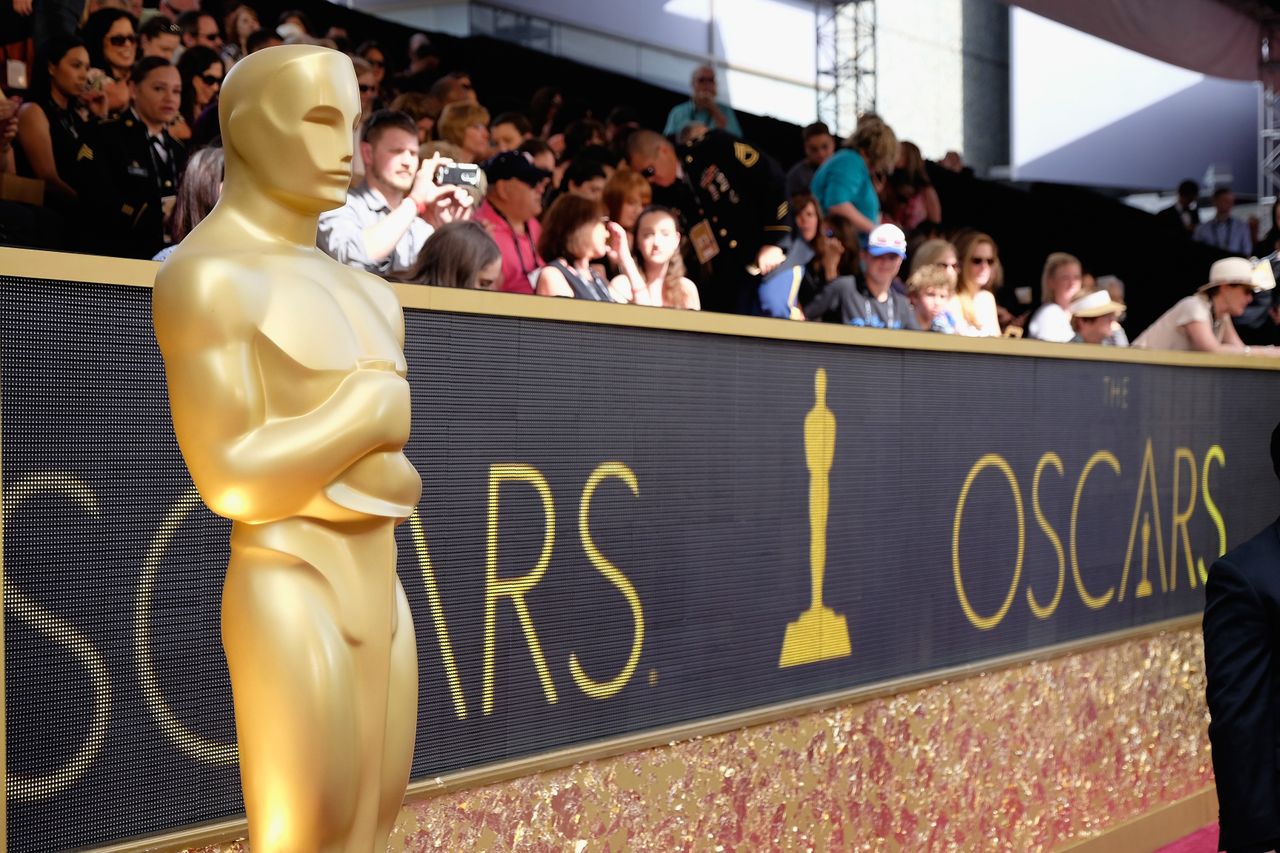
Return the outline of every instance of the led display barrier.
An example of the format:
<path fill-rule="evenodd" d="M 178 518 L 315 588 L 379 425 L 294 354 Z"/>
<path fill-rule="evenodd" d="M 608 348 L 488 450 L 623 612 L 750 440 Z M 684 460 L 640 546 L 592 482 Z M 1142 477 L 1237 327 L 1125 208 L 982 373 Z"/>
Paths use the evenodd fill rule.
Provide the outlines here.
<path fill-rule="evenodd" d="M 1192 613 L 1202 608 L 1204 570 L 1217 554 L 1273 520 L 1280 496 L 1266 456 L 1280 372 L 897 349 L 410 309 L 405 314 L 415 422 L 407 452 L 425 480 L 418 513 L 398 529 L 399 571 L 413 610 L 422 676 L 414 779 L 1017 653 Z M 219 640 L 219 600 L 230 526 L 199 503 L 174 442 L 146 288 L 0 277 L 0 469 L 2 473 L 8 849 L 28 853 L 97 846 L 234 816 L 241 811 L 229 683 Z"/>

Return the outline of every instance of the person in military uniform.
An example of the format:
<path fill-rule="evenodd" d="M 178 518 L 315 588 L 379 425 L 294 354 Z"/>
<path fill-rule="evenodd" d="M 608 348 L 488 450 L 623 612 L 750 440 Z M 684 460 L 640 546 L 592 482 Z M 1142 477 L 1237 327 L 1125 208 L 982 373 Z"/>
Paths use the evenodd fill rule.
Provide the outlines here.
<path fill-rule="evenodd" d="M 628 165 L 655 186 L 655 201 L 678 208 L 685 218 L 685 231 L 701 265 L 710 265 L 711 276 L 700 281 L 702 309 L 736 313 L 756 313 L 758 304 L 757 289 L 760 279 L 784 263 L 792 229 L 783 173 L 777 162 L 752 145 L 726 132 L 714 130 L 677 148 L 665 138 L 650 130 L 637 130 L 628 138 Z"/>
<path fill-rule="evenodd" d="M 160 57 L 146 57 L 135 65 L 131 81 L 131 107 L 116 120 L 102 126 L 102 143 L 107 152 L 114 192 L 109 225 L 119 242 L 118 252 L 125 256 L 150 259 L 165 246 L 164 225 L 165 210 L 171 205 L 186 162 L 186 153 L 182 145 L 168 134 L 167 127 L 178 114 L 181 95 L 181 81 L 178 69 Z"/>

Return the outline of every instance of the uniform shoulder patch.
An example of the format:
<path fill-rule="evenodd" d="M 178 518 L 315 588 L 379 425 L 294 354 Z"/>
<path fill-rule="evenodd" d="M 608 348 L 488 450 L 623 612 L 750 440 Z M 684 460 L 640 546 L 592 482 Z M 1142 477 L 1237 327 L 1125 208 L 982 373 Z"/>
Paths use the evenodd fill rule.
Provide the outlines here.
<path fill-rule="evenodd" d="M 748 168 L 752 167 L 758 162 L 760 155 L 758 151 L 749 144 L 742 142 L 734 142 L 735 155 L 742 165 Z"/>

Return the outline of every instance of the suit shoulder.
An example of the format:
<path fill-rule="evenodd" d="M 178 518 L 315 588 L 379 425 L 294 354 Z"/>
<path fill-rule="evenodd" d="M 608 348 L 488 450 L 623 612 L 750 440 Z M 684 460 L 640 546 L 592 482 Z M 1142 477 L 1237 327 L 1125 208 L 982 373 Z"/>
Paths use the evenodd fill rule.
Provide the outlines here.
<path fill-rule="evenodd" d="M 1249 539 L 1222 555 L 1215 563 L 1224 563 L 1233 567 L 1239 572 L 1250 577 L 1276 574 L 1275 566 L 1280 563 L 1280 520 L 1268 526 Z"/>

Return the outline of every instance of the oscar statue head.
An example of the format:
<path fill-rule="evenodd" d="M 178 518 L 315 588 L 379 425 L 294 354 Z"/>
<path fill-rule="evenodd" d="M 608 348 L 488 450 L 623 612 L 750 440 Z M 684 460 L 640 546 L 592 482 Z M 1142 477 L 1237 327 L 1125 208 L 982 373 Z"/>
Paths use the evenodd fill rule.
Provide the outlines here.
<path fill-rule="evenodd" d="M 226 158 L 225 175 L 226 192 L 264 194 L 297 213 L 313 215 L 343 205 L 350 180 L 355 127 L 361 115 L 359 91 L 352 61 L 340 52 L 312 45 L 287 45 L 260 50 L 237 62 L 225 79 L 219 100 L 219 116 Z"/>

